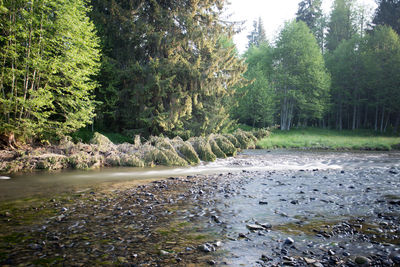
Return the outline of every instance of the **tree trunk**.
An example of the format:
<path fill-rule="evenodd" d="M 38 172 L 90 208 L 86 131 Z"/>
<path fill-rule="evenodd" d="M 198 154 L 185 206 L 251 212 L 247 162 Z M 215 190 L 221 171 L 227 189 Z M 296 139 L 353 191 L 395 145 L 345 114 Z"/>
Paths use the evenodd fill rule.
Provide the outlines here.
<path fill-rule="evenodd" d="M 352 130 L 355 130 L 356 126 L 356 117 L 357 109 L 355 104 L 353 107 L 353 115 L 352 126 Z"/>
<path fill-rule="evenodd" d="M 386 119 L 386 122 L 384 128 L 384 132 L 386 133 L 387 128 L 390 118 L 390 113 L 388 113 L 388 115 Z"/>
<path fill-rule="evenodd" d="M 398 129 L 400 122 L 400 111 L 397 115 L 396 121 L 394 127 L 394 133 L 397 134 Z"/>
<path fill-rule="evenodd" d="M 382 133 L 383 132 L 384 120 L 385 109 L 383 106 L 382 111 L 381 121 L 380 128 L 380 132 Z"/>
<path fill-rule="evenodd" d="M 375 119 L 375 123 L 374 130 L 377 131 L 378 131 L 378 106 L 376 106 Z"/>

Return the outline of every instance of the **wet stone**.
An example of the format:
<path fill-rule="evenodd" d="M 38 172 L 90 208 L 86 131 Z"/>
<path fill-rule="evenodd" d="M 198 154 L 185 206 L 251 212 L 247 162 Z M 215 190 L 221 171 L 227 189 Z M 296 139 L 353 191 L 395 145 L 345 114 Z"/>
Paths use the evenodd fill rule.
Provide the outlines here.
<path fill-rule="evenodd" d="M 354 261 L 356 264 L 361 265 L 366 265 L 370 263 L 370 260 L 367 258 L 363 256 L 357 256 Z"/>
<path fill-rule="evenodd" d="M 290 237 L 289 237 L 285 239 L 284 244 L 286 245 L 290 245 L 294 244 L 295 241 Z"/>
<path fill-rule="evenodd" d="M 252 224 L 247 224 L 246 227 L 250 230 L 256 231 L 259 230 L 264 230 L 264 227 L 260 226 L 262 225 Z"/>

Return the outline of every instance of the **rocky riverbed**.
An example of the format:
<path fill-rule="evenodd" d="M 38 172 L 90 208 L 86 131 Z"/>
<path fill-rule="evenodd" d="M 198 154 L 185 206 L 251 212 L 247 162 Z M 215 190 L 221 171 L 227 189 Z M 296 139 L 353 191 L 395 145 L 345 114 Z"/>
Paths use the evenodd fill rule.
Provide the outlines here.
<path fill-rule="evenodd" d="M 235 158 L 224 159 L 210 164 L 225 166 L 224 172 L 212 174 L 169 178 L 138 186 L 126 183 L 107 188 L 81 191 L 48 199 L 18 202 L 2 203 L 0 210 L 0 265 L 34 265 L 38 266 L 55 265 L 78 266 L 110 265 L 131 266 L 284 266 L 399 266 L 400 259 L 400 153 L 349 153 L 271 151 L 256 151 L 246 151 Z"/>

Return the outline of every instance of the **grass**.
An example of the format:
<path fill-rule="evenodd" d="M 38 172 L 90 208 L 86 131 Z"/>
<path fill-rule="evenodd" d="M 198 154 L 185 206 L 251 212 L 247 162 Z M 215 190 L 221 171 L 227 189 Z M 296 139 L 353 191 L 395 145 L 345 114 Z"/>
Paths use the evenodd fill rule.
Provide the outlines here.
<path fill-rule="evenodd" d="M 295 129 L 287 131 L 274 130 L 269 137 L 262 139 L 257 143 L 257 147 L 265 149 L 282 148 L 302 149 L 303 148 L 325 149 L 336 150 L 385 150 L 385 151 L 393 149 L 395 145 L 400 144 L 400 137 L 380 134 L 373 131 L 365 130 L 359 130 L 355 131 L 345 130 L 341 131 L 313 128 L 307 128 L 303 129 Z"/>
<path fill-rule="evenodd" d="M 86 128 L 83 128 L 71 134 L 72 139 L 75 143 L 79 141 L 85 143 L 89 143 L 95 133 Z M 114 144 L 118 144 L 125 143 L 123 142 L 133 143 L 133 139 L 127 136 L 117 133 L 109 133 L 100 131 L 98 132 L 102 134 L 105 136 L 110 139 L 110 141 L 114 143 Z"/>

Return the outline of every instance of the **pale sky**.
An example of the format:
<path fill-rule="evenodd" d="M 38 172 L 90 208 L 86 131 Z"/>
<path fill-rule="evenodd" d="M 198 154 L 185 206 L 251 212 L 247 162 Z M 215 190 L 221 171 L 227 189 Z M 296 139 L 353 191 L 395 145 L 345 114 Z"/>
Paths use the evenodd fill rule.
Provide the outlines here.
<path fill-rule="evenodd" d="M 247 36 L 252 29 L 253 25 L 253 21 L 261 17 L 263 22 L 267 37 L 270 42 L 273 41 L 279 32 L 285 21 L 295 18 L 295 13 L 297 12 L 299 0 L 229 0 L 231 4 L 228 7 L 226 13 L 231 15 L 229 20 L 234 21 L 245 21 L 244 28 L 242 32 L 234 37 L 234 41 L 238 48 L 240 53 L 244 52 L 247 44 Z M 357 0 L 358 4 L 365 5 L 373 10 L 375 9 L 377 5 L 374 0 Z M 323 0 L 323 9 L 324 13 L 329 14 L 334 0 Z"/>

